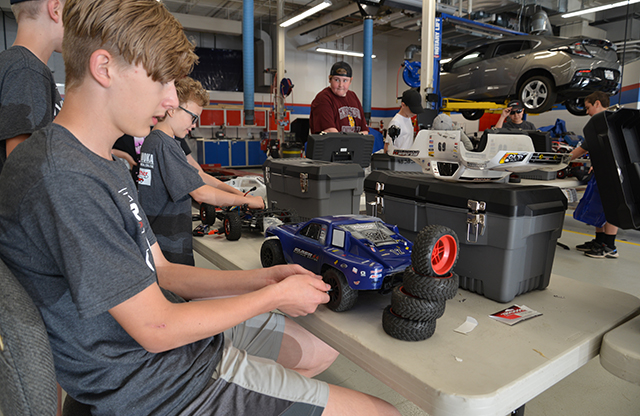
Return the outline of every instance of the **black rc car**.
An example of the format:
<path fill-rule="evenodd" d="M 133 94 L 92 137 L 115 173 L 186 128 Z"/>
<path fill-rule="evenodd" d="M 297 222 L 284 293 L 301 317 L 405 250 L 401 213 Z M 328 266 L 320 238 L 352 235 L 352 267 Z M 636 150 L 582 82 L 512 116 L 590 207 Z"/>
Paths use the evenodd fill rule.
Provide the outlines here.
<path fill-rule="evenodd" d="M 243 229 L 263 233 L 265 228 L 264 224 L 290 223 L 299 221 L 297 214 L 292 210 L 268 208 L 262 209 L 252 209 L 245 205 L 229 207 L 219 207 L 204 203 L 200 204 L 200 219 L 202 223 L 193 230 L 193 236 L 201 236 L 213 234 L 224 234 L 228 240 L 235 241 L 241 238 Z M 213 227 L 217 219 L 222 220 L 222 226 L 217 229 Z"/>

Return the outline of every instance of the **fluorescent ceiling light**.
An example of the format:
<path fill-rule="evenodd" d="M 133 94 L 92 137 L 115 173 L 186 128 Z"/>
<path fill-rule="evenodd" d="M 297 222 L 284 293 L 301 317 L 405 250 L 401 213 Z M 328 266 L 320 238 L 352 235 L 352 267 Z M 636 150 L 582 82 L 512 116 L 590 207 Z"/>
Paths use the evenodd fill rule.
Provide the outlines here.
<path fill-rule="evenodd" d="M 292 25 L 332 5 L 331 0 L 325 0 L 321 3 L 320 3 L 304 12 L 285 21 L 279 24 L 279 26 L 284 28 Z"/>
<path fill-rule="evenodd" d="M 626 1 L 622 1 L 615 3 L 610 4 L 596 7 L 577 11 L 568 13 L 562 15 L 563 18 L 568 18 L 590 13 L 593 13 L 601 11 L 633 4 L 640 2 L 640 0 L 630 0 Z"/>
<path fill-rule="evenodd" d="M 364 54 L 360 52 L 347 51 L 330 49 L 324 48 L 316 48 L 315 51 L 318 52 L 327 53 L 331 54 L 344 55 L 356 57 L 364 57 Z M 371 58 L 377 58 L 375 57 L 377 56 L 372 54 Z"/>

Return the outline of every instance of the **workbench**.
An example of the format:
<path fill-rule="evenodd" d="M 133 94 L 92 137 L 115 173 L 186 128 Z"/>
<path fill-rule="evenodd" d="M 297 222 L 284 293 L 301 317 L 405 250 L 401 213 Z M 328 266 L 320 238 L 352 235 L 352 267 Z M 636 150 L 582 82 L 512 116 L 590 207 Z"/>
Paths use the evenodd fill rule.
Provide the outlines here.
<path fill-rule="evenodd" d="M 390 337 L 383 331 L 381 323 L 383 309 L 390 303 L 390 296 L 372 292 L 360 292 L 356 305 L 349 311 L 336 313 L 321 305 L 315 313 L 294 320 L 341 353 L 433 416 L 504 416 L 521 407 L 530 400 L 579 368 L 598 355 L 604 334 L 640 313 L 640 299 L 629 294 L 552 274 L 548 289 L 533 291 L 517 297 L 511 303 L 501 304 L 465 290 L 459 290 L 455 298 L 447 302 L 445 313 L 437 322 L 435 334 L 429 339 L 418 342 L 405 342 Z M 262 235 L 245 232 L 239 241 L 227 241 L 224 236 L 194 237 L 194 250 L 222 270 L 261 268 L 259 253 L 263 239 Z M 492 319 L 488 316 L 513 304 L 525 305 L 541 313 L 538 317 L 510 326 Z M 454 331 L 470 316 L 477 320 L 478 326 L 466 335 Z"/>

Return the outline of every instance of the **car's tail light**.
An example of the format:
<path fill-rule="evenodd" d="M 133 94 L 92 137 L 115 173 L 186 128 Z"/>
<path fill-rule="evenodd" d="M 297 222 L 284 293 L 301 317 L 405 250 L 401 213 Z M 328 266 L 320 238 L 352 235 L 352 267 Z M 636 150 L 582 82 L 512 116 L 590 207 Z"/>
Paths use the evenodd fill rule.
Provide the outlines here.
<path fill-rule="evenodd" d="M 583 69 L 585 70 L 580 70 L 576 72 L 575 76 L 580 77 L 590 77 L 592 71 L 587 69 Z"/>

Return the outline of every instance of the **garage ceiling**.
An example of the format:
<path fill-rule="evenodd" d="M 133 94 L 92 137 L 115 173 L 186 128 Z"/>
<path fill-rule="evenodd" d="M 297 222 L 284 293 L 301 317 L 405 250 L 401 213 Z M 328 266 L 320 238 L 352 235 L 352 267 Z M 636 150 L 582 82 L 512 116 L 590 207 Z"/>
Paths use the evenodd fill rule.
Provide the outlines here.
<path fill-rule="evenodd" d="M 627 7 L 622 7 L 584 17 L 565 19 L 561 18 L 561 13 L 613 3 L 619 0 L 523 0 L 519 1 L 507 0 L 475 0 L 461 2 L 465 18 L 520 31 L 527 32 L 531 17 L 536 11 L 543 10 L 547 13 L 557 35 L 561 25 L 578 22 L 595 27 L 607 27 L 616 22 L 624 22 L 627 15 Z M 421 21 L 421 0 L 385 0 L 374 21 L 374 34 L 385 33 L 401 37 L 406 31 L 419 31 Z M 163 0 L 164 4 L 174 13 L 234 21 L 242 21 L 243 0 Z M 445 24 L 443 34 L 444 52 L 451 55 L 464 48 L 483 42 L 492 35 L 482 31 L 472 30 L 456 25 Z M 303 33 L 315 35 L 317 40 L 327 39 L 327 34 L 339 36 L 341 32 L 348 30 L 352 33 L 357 33 L 358 25 L 362 23 L 362 18 L 357 11 L 329 22 L 316 23 L 309 31 L 296 30 L 296 35 Z M 269 33 L 276 22 L 277 0 L 254 0 L 254 21 Z M 318 22 L 329 13 L 344 9 L 353 2 L 346 0 L 333 0 L 332 6 L 290 28 L 294 30 L 298 27 L 308 27 L 309 22 Z M 287 18 L 310 7 L 314 0 L 285 0 L 284 5 L 284 14 Z M 438 11 L 456 15 L 456 8 L 460 3 L 456 0 L 446 0 L 437 4 Z M 631 22 L 640 22 L 640 4 L 630 6 Z M 624 34 L 607 35 L 614 42 L 623 40 Z M 470 2 L 472 7 L 471 14 L 467 13 Z"/>

